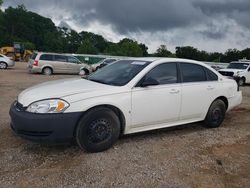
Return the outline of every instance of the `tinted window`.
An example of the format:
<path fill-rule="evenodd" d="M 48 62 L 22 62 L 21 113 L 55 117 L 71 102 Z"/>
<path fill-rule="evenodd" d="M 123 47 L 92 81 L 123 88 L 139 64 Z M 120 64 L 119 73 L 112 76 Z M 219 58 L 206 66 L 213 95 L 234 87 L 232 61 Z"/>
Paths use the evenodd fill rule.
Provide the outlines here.
<path fill-rule="evenodd" d="M 53 61 L 53 55 L 49 54 L 43 54 L 40 56 L 40 60 Z"/>
<path fill-rule="evenodd" d="M 247 69 L 247 68 L 249 65 L 249 63 L 230 63 L 227 68 L 232 69 Z"/>
<path fill-rule="evenodd" d="M 152 69 L 145 77 L 145 79 L 150 78 L 157 80 L 161 85 L 164 84 L 168 84 L 177 83 L 177 70 L 176 63 L 165 63 L 160 65 L 159 65 Z"/>
<path fill-rule="evenodd" d="M 56 61 L 67 62 L 67 56 L 59 55 L 54 55 L 54 60 Z"/>
<path fill-rule="evenodd" d="M 196 64 L 188 63 L 181 63 L 180 66 L 181 66 L 181 70 L 183 82 L 195 82 L 206 81 L 207 79 L 206 80 L 206 75 L 204 70 L 202 66 Z"/>
<path fill-rule="evenodd" d="M 37 53 L 33 53 L 30 59 L 36 60 L 35 59 L 37 55 Z"/>
<path fill-rule="evenodd" d="M 218 80 L 218 76 L 212 71 L 206 68 L 204 68 L 206 72 L 207 76 L 207 80 L 210 81 L 214 81 Z"/>
<path fill-rule="evenodd" d="M 68 56 L 68 62 L 75 63 L 79 63 L 81 62 L 77 59 L 71 56 Z"/>

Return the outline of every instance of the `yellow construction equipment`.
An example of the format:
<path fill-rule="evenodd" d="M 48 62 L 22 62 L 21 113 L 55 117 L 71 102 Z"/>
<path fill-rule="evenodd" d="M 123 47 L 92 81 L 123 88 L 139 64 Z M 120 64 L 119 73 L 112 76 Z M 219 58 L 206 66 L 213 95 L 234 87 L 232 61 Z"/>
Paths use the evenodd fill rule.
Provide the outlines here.
<path fill-rule="evenodd" d="M 30 50 L 25 50 L 25 48 L 23 44 L 22 43 L 14 42 L 14 43 L 13 47 L 8 46 L 0 48 L 0 53 L 12 58 L 15 61 L 24 61 L 28 62 L 29 59 L 32 54 L 32 51 Z"/>

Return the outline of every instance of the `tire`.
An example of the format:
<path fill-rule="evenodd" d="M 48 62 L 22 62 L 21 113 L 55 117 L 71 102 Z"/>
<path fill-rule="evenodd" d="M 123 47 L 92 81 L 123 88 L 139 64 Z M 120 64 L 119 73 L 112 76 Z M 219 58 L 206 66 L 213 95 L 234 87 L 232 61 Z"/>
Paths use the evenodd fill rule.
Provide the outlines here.
<path fill-rule="evenodd" d="M 81 76 L 85 76 L 89 75 L 89 70 L 85 68 L 84 68 L 80 70 L 79 75 Z"/>
<path fill-rule="evenodd" d="M 241 79 L 240 77 L 238 84 L 239 82 L 239 86 L 244 86 L 245 84 L 245 78 L 243 76 Z"/>
<path fill-rule="evenodd" d="M 80 76 L 85 76 L 86 75 L 86 71 L 83 69 L 81 69 L 79 73 Z"/>
<path fill-rule="evenodd" d="M 3 62 L 0 62 L 0 69 L 7 69 L 8 66 L 7 63 Z"/>
<path fill-rule="evenodd" d="M 89 111 L 81 118 L 76 129 L 76 140 L 79 147 L 89 152 L 100 152 L 108 149 L 116 142 L 119 137 L 120 133 L 120 122 L 118 117 L 117 116 L 111 109 L 103 107 L 99 107 Z"/>
<path fill-rule="evenodd" d="M 53 73 L 52 69 L 48 67 L 44 67 L 46 68 L 43 68 L 42 73 L 44 75 L 52 75 Z"/>
<path fill-rule="evenodd" d="M 209 109 L 205 119 L 204 122 L 205 127 L 210 128 L 216 128 L 220 126 L 224 120 L 226 111 L 226 106 L 224 102 L 222 100 L 218 99 L 219 100 L 214 101 L 211 105 Z"/>

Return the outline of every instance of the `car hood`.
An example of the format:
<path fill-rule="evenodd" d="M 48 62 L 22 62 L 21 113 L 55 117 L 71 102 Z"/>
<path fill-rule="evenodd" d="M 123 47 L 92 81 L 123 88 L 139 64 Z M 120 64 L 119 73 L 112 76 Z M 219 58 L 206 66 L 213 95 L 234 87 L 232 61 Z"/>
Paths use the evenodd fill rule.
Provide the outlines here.
<path fill-rule="evenodd" d="M 33 86 L 21 92 L 18 97 L 18 102 L 20 102 L 23 106 L 27 106 L 32 103 L 36 101 L 53 98 L 62 98 L 71 95 L 82 93 L 93 93 L 96 95 L 100 95 L 105 91 L 109 91 L 118 87 L 98 83 L 84 79 L 75 78 L 73 79 L 66 79 L 47 82 Z"/>
<path fill-rule="evenodd" d="M 217 71 L 233 72 L 235 73 L 239 72 L 243 72 L 245 70 L 243 69 L 231 69 L 225 68 L 227 69 L 221 69 Z"/>

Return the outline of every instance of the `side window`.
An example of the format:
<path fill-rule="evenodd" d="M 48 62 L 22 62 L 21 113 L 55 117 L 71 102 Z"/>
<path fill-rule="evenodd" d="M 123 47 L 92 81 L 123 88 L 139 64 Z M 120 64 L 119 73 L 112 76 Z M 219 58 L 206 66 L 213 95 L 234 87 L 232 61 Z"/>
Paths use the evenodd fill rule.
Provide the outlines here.
<path fill-rule="evenodd" d="M 161 84 L 159 85 L 168 84 L 177 83 L 177 64 L 175 63 L 163 63 L 165 64 L 161 64 L 152 69 L 151 71 L 146 74 L 145 79 L 150 78 L 152 78 L 156 80 Z"/>
<path fill-rule="evenodd" d="M 67 62 L 67 56 L 59 55 L 54 55 L 54 60 L 56 61 Z"/>
<path fill-rule="evenodd" d="M 210 81 L 217 81 L 218 80 L 218 76 L 212 71 L 204 67 L 205 70 L 207 75 L 207 80 Z"/>
<path fill-rule="evenodd" d="M 68 58 L 68 62 L 73 63 L 80 63 L 77 59 L 71 56 L 66 57 Z"/>
<path fill-rule="evenodd" d="M 40 60 L 51 61 L 53 61 L 53 55 L 49 54 L 43 54 L 40 56 Z"/>
<path fill-rule="evenodd" d="M 180 63 L 181 71 L 183 82 L 196 82 L 207 81 L 205 72 L 203 67 L 200 65 L 189 63 Z"/>

